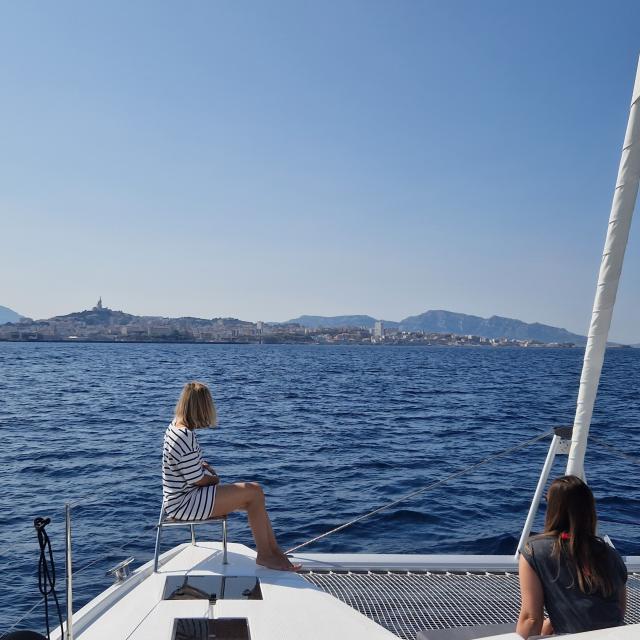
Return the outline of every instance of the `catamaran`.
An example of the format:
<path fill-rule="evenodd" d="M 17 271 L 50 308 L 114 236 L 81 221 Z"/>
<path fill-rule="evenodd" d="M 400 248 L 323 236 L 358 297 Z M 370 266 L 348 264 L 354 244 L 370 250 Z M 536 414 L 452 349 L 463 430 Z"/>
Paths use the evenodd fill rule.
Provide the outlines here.
<path fill-rule="evenodd" d="M 542 434 L 367 513 L 290 550 L 292 560 L 303 565 L 301 573 L 274 571 L 255 565 L 255 553 L 246 546 L 227 541 L 226 518 L 196 522 L 174 522 L 159 518 L 154 559 L 130 573 L 131 557 L 113 568 L 114 584 L 78 611 L 73 611 L 71 507 L 66 508 L 66 592 L 67 619 L 49 635 L 56 640 L 79 638 L 86 640 L 254 640 L 321 639 L 380 640 L 402 638 L 425 640 L 521 640 L 514 631 L 520 604 L 517 569 L 519 553 L 529 535 L 556 456 L 567 455 L 566 473 L 585 478 L 584 461 L 590 424 L 640 178 L 640 63 L 636 77 L 586 346 L 574 424 Z M 552 439 L 515 555 L 426 555 L 305 553 L 301 550 L 314 542 L 483 465 L 489 461 L 515 451 L 551 435 Z M 624 557 L 629 572 L 626 626 L 564 636 L 582 640 L 628 640 L 640 638 L 640 556 Z M 187 542 L 161 553 L 162 532 L 168 527 L 185 527 L 191 538 Z M 222 541 L 201 541 L 195 533 L 206 525 L 222 527 Z M 21 632 L 13 638 L 34 638 L 43 636 Z"/>

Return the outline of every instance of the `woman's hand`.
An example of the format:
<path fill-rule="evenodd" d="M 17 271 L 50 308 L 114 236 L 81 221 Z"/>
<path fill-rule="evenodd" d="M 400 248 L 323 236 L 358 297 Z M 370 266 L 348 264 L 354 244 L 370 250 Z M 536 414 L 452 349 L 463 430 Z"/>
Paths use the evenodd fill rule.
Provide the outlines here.
<path fill-rule="evenodd" d="M 214 468 L 205 461 L 202 461 L 201 464 L 204 469 L 213 475 L 217 475 Z"/>
<path fill-rule="evenodd" d="M 208 484 L 212 484 L 214 485 L 220 482 L 219 478 L 214 468 L 205 461 L 202 461 L 202 467 L 209 473 L 208 480 L 209 480 Z"/>
<path fill-rule="evenodd" d="M 549 618 L 545 618 L 542 628 L 541 633 L 541 635 L 554 635 L 554 631 L 553 627 Z"/>

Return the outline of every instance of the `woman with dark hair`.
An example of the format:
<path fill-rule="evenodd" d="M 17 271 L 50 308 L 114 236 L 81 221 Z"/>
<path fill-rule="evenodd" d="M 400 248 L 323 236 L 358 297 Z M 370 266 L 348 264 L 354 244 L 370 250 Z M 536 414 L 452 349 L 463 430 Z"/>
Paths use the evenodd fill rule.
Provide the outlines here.
<path fill-rule="evenodd" d="M 555 480 L 550 486 L 547 496 L 547 505 L 544 532 L 529 539 L 520 557 L 519 570 L 522 604 L 516 631 L 525 639 L 530 636 L 582 632 L 622 625 L 625 612 L 627 571 L 622 559 L 616 550 L 596 535 L 596 514 L 594 497 L 588 486 L 576 476 L 564 476 Z M 544 620 L 543 607 L 547 610 L 549 618 Z"/>

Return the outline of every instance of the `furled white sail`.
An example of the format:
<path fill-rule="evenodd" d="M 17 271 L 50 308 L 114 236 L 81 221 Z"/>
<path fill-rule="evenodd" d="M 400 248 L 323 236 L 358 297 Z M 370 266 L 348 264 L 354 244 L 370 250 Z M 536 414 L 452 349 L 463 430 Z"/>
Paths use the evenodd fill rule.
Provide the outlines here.
<path fill-rule="evenodd" d="M 633 93 L 628 123 L 626 132 L 601 264 L 582 370 L 570 452 L 566 472 L 584 478 L 584 458 L 591 419 L 605 352 L 626 247 L 640 179 L 640 65 L 639 61 Z"/>

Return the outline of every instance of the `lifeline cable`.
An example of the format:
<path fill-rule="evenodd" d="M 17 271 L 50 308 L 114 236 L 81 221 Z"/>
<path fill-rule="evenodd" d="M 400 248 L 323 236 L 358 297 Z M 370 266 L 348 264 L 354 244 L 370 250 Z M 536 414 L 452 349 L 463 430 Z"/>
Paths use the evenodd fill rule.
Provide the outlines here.
<path fill-rule="evenodd" d="M 42 595 L 39 600 L 32 605 L 21 617 L 17 619 L 9 629 L 0 636 L 0 640 L 2 640 L 6 637 L 10 635 L 13 630 L 17 628 L 20 623 L 24 620 L 35 610 L 37 606 L 39 606 L 41 602 L 44 598 Z"/>
<path fill-rule="evenodd" d="M 592 435 L 589 437 L 597 444 L 611 451 L 635 464 L 640 465 L 640 459 L 625 452 L 609 444 L 600 438 Z"/>
<path fill-rule="evenodd" d="M 385 504 L 373 510 L 351 520 L 292 548 L 284 552 L 287 554 L 293 553 L 297 550 L 344 529 L 373 515 L 390 508 L 408 499 L 425 492 L 438 487 L 479 467 L 503 456 L 521 449 L 553 434 L 553 430 L 550 430 L 522 443 L 487 457 L 474 464 L 464 468 L 430 484 L 413 491 L 391 502 Z"/>
<path fill-rule="evenodd" d="M 94 560 L 89 562 L 78 569 L 74 570 L 74 576 L 76 576 L 93 566 L 120 551 L 122 551 L 132 544 L 139 542 L 146 537 L 148 532 L 145 533 L 134 539 L 115 549 L 110 550 L 109 553 L 103 555 Z M 36 602 L 19 618 L 12 625 L 6 632 L 0 634 L 0 640 L 2 640 L 18 627 L 19 624 L 28 617 L 45 598 L 43 594 L 40 599 Z M 59 639 L 63 640 L 63 636 Z"/>
<path fill-rule="evenodd" d="M 38 578 L 39 590 L 43 597 L 45 606 L 45 614 L 47 634 L 47 638 L 50 639 L 48 596 L 52 595 L 56 605 L 61 633 L 60 640 L 64 640 L 64 632 L 61 611 L 55 587 L 55 566 L 49 537 L 45 529 L 50 522 L 50 518 L 44 518 L 38 517 L 34 519 L 34 526 L 37 533 L 40 550 L 40 555 L 38 567 Z"/>

